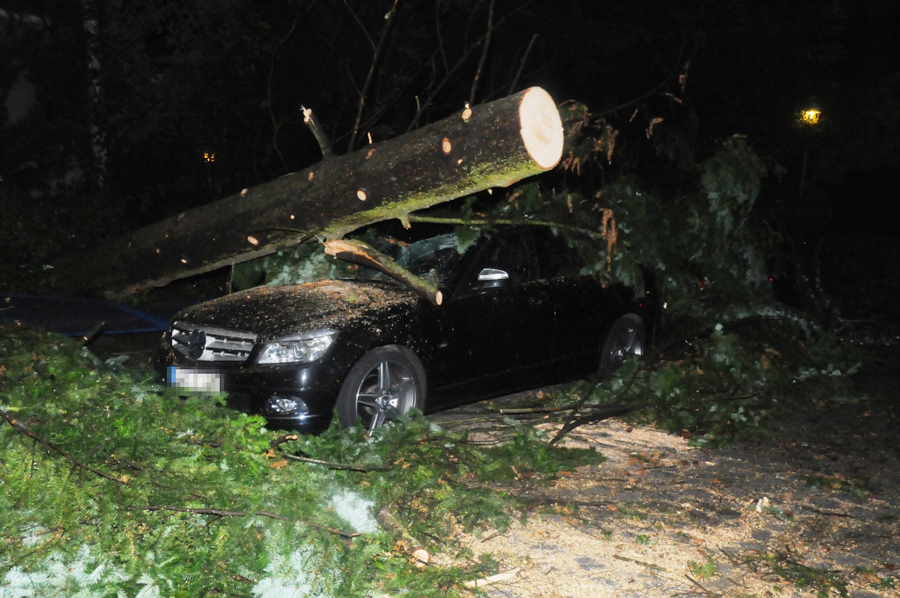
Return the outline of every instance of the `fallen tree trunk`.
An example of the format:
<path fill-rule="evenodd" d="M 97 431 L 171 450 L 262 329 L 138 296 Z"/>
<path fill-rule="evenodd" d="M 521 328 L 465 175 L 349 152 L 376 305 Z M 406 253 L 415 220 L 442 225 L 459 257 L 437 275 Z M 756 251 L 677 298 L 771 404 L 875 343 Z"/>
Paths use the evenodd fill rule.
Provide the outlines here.
<path fill-rule="evenodd" d="M 374 144 L 348 155 L 331 157 L 301 172 L 294 173 L 151 225 L 83 254 L 69 256 L 54 264 L 53 288 L 57 293 L 84 294 L 106 291 L 108 295 L 122 295 L 269 254 L 317 235 L 333 240 L 365 225 L 393 218 L 405 219 L 408 213 L 493 187 L 503 187 L 556 166 L 562 154 L 563 134 L 559 113 L 551 97 L 542 88 L 531 88 L 517 94 L 465 110 L 419 130 L 385 142 Z"/>

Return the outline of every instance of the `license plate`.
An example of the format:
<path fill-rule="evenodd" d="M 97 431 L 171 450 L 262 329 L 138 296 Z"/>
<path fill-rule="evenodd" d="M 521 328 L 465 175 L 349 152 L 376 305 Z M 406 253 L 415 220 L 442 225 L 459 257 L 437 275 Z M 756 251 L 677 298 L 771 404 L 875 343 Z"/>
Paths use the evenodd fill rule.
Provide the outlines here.
<path fill-rule="evenodd" d="M 172 366 L 168 366 L 167 373 L 167 385 L 179 389 L 194 393 L 205 394 L 217 394 L 223 392 L 223 386 L 221 374 L 217 372 Z"/>

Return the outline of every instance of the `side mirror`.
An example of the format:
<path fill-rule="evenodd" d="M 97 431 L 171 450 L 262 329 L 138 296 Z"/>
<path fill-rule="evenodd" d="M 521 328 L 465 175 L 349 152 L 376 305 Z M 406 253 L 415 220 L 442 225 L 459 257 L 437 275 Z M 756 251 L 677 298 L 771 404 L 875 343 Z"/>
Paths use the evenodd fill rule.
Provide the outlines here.
<path fill-rule="evenodd" d="M 478 281 L 483 282 L 507 280 L 509 277 L 508 273 L 502 270 L 491 268 L 485 268 L 478 274 Z"/>
<path fill-rule="evenodd" d="M 484 268 L 479 273 L 477 279 L 477 283 L 474 287 L 474 290 L 481 290 L 500 287 L 505 285 L 509 278 L 508 272 L 499 269 L 489 268 Z"/>

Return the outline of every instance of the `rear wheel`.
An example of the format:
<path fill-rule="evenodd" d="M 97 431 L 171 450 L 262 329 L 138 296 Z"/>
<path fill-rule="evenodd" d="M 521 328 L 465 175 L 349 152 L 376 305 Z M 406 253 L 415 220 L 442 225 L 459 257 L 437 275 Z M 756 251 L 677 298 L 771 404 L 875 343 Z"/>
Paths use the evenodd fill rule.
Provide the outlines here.
<path fill-rule="evenodd" d="M 601 379 L 609 379 L 615 370 L 623 364 L 629 355 L 644 355 L 645 327 L 642 319 L 637 314 L 628 314 L 619 318 L 613 325 L 603 344 L 601 351 L 599 375 Z"/>
<path fill-rule="evenodd" d="M 418 357 L 409 349 L 399 346 L 384 346 L 366 353 L 352 368 L 341 388 L 337 402 L 337 409 L 341 424 L 346 428 L 360 423 L 369 431 L 408 412 L 413 407 L 424 411 L 426 383 L 424 369 Z"/>

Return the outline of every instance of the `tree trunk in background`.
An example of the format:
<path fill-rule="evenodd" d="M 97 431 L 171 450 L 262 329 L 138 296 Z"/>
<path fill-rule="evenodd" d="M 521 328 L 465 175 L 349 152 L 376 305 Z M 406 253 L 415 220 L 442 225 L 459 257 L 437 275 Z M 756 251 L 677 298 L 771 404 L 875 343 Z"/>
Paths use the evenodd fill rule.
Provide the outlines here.
<path fill-rule="evenodd" d="M 90 80 L 88 92 L 89 102 L 89 128 L 90 132 L 93 162 L 92 167 L 92 181 L 96 190 L 104 187 L 107 168 L 107 153 L 105 139 L 105 128 L 101 125 L 103 112 L 102 91 L 100 84 L 101 70 L 99 56 L 101 51 L 99 38 L 96 0 L 82 0 L 82 7 L 84 11 L 84 17 L 83 26 L 87 41 L 87 49 L 88 61 L 87 70 Z"/>
<path fill-rule="evenodd" d="M 562 154 L 563 134 L 559 113 L 552 98 L 542 88 L 532 88 L 493 102 L 466 109 L 443 120 L 403 136 L 369 146 L 351 154 L 329 158 L 301 172 L 296 172 L 149 226 L 82 254 L 69 256 L 54 264 L 53 291 L 68 294 L 91 294 L 105 291 L 108 296 L 119 296 L 272 253 L 317 235 L 333 240 L 365 225 L 393 218 L 404 220 L 408 213 L 494 187 L 503 187 L 556 166 Z"/>

